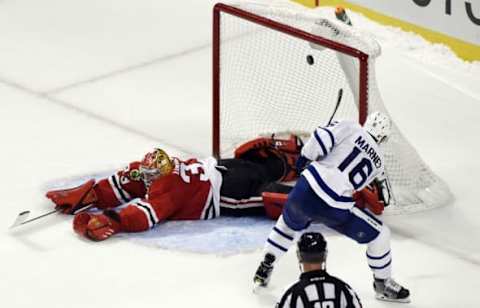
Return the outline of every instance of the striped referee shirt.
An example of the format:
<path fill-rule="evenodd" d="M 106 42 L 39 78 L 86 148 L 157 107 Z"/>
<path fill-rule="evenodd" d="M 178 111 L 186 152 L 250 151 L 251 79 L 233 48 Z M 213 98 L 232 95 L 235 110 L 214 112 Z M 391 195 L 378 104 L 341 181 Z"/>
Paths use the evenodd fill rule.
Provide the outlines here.
<path fill-rule="evenodd" d="M 362 306 L 358 297 L 350 286 L 338 278 L 331 276 L 325 271 L 319 270 L 302 273 L 299 280 L 289 287 L 283 295 L 277 304 L 276 308 L 361 308 Z"/>

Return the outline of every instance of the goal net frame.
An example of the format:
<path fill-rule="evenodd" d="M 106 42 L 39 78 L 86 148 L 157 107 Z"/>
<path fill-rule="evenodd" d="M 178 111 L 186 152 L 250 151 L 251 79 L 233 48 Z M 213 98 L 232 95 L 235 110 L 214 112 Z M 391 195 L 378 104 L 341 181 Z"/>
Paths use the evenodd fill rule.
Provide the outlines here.
<path fill-rule="evenodd" d="M 366 119 L 368 112 L 368 63 L 369 55 L 357 49 L 307 32 L 249 12 L 236 7 L 221 3 L 217 3 L 214 7 L 213 12 L 213 57 L 212 61 L 213 85 L 212 93 L 213 101 L 212 130 L 213 134 L 212 151 L 214 157 L 220 158 L 221 137 L 220 124 L 220 88 L 221 78 L 220 69 L 221 65 L 220 56 L 221 34 L 220 24 L 222 13 L 231 15 L 245 20 L 283 33 L 305 41 L 306 42 L 319 45 L 358 59 L 359 63 L 359 92 L 358 99 L 359 117 L 358 122 L 363 125 Z"/>
<path fill-rule="evenodd" d="M 254 3 L 240 3 L 233 5 L 218 3 L 213 8 L 212 87 L 212 153 L 217 158 L 230 157 L 235 146 L 259 136 L 295 133 L 303 138 L 310 135 L 314 128 L 330 117 L 329 108 L 333 93 L 342 88 L 349 94 L 342 102 L 343 110 L 339 115 L 364 124 L 370 109 L 389 113 L 384 104 L 376 81 L 375 60 L 381 53 L 381 47 L 371 34 L 324 16 L 287 7 Z M 389 206 L 386 212 L 390 214 L 414 213 L 450 203 L 454 199 L 447 185 L 429 168 L 392 119 L 392 134 L 383 149 L 387 174 L 392 186 L 394 206 Z M 306 68 L 313 61 L 301 62 L 298 56 L 306 53 L 320 55 L 313 71 Z M 257 52 L 262 46 L 265 52 Z M 272 65 L 279 70 L 272 70 Z"/>

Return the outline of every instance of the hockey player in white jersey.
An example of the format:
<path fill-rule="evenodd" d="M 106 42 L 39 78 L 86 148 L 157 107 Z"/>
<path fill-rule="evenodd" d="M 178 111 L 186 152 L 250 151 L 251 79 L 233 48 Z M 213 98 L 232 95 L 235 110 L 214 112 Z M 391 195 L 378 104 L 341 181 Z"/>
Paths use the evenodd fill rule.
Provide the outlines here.
<path fill-rule="evenodd" d="M 298 233 L 306 229 L 312 222 L 321 223 L 358 242 L 367 245 L 367 260 L 374 277 L 374 288 L 377 299 L 401 302 L 410 302 L 409 291 L 391 279 L 392 257 L 390 249 L 390 229 L 369 211 L 355 206 L 354 192 L 360 191 L 376 180 L 384 194 L 385 204 L 389 199 L 387 180 L 384 177 L 384 159 L 379 145 L 387 140 L 391 130 L 391 123 L 389 117 L 382 113 L 376 112 L 370 115 L 363 127 L 353 121 L 339 121 L 315 130 L 301 151 L 301 156 L 297 162 L 297 167 L 304 169 L 290 194 L 280 217 L 271 232 L 265 245 L 264 258 L 257 270 L 254 280 L 256 286 L 267 286 L 275 262 L 288 251 Z"/>

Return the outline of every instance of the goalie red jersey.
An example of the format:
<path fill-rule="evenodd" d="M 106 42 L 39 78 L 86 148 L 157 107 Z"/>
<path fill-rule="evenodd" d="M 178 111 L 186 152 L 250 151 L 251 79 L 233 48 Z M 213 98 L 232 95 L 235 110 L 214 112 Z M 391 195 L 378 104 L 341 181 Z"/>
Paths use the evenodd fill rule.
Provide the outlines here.
<path fill-rule="evenodd" d="M 75 188 L 63 190 L 49 191 L 46 195 L 65 213 L 76 214 L 73 224 L 75 232 L 94 240 L 103 240 L 118 232 L 138 232 L 147 230 L 160 222 L 167 220 L 189 220 L 210 219 L 219 216 L 220 187 L 222 183 L 222 176 L 216 168 L 217 162 L 213 157 L 202 160 L 191 159 L 187 161 L 181 161 L 176 158 L 170 159 L 162 149 L 155 149 L 155 151 L 148 153 L 142 161 L 130 163 L 129 167 L 95 183 L 93 179 Z M 103 214 L 94 214 L 84 211 L 85 206 L 93 206 L 103 210 Z M 123 204 L 127 205 L 119 210 L 111 209 Z"/>
<path fill-rule="evenodd" d="M 183 162 L 176 158 L 172 159 L 173 169 L 171 173 L 154 179 L 148 186 L 138 177 L 140 162 L 131 163 L 128 169 L 120 171 L 106 179 L 99 181 L 94 188 L 97 198 L 96 207 L 104 209 L 111 208 L 129 202 L 128 206 L 120 210 L 119 214 L 121 231 L 129 232 L 144 231 L 165 220 L 192 220 L 216 218 L 219 214 L 219 191 L 221 183 L 221 174 L 215 169 L 216 161 L 212 158 L 201 161 L 194 159 Z"/>

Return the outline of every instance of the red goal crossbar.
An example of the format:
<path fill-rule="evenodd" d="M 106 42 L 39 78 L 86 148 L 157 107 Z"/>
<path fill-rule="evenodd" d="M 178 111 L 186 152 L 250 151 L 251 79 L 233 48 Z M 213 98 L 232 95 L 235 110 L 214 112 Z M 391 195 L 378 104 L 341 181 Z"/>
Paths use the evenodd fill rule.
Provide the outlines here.
<path fill-rule="evenodd" d="M 214 5 L 213 14 L 213 57 L 212 61 L 213 83 L 213 109 L 213 125 L 212 129 L 213 133 L 212 151 L 214 156 L 219 158 L 220 154 L 220 84 L 221 80 L 220 71 L 221 64 L 220 60 L 221 36 L 220 22 L 222 13 L 232 15 L 250 22 L 261 25 L 311 43 L 317 44 L 344 54 L 357 58 L 360 64 L 359 69 L 360 73 L 359 80 L 359 121 L 362 125 L 365 122 L 367 114 L 368 86 L 368 55 L 360 50 L 351 47 L 307 32 L 253 13 L 246 11 L 236 7 L 220 3 Z"/>

